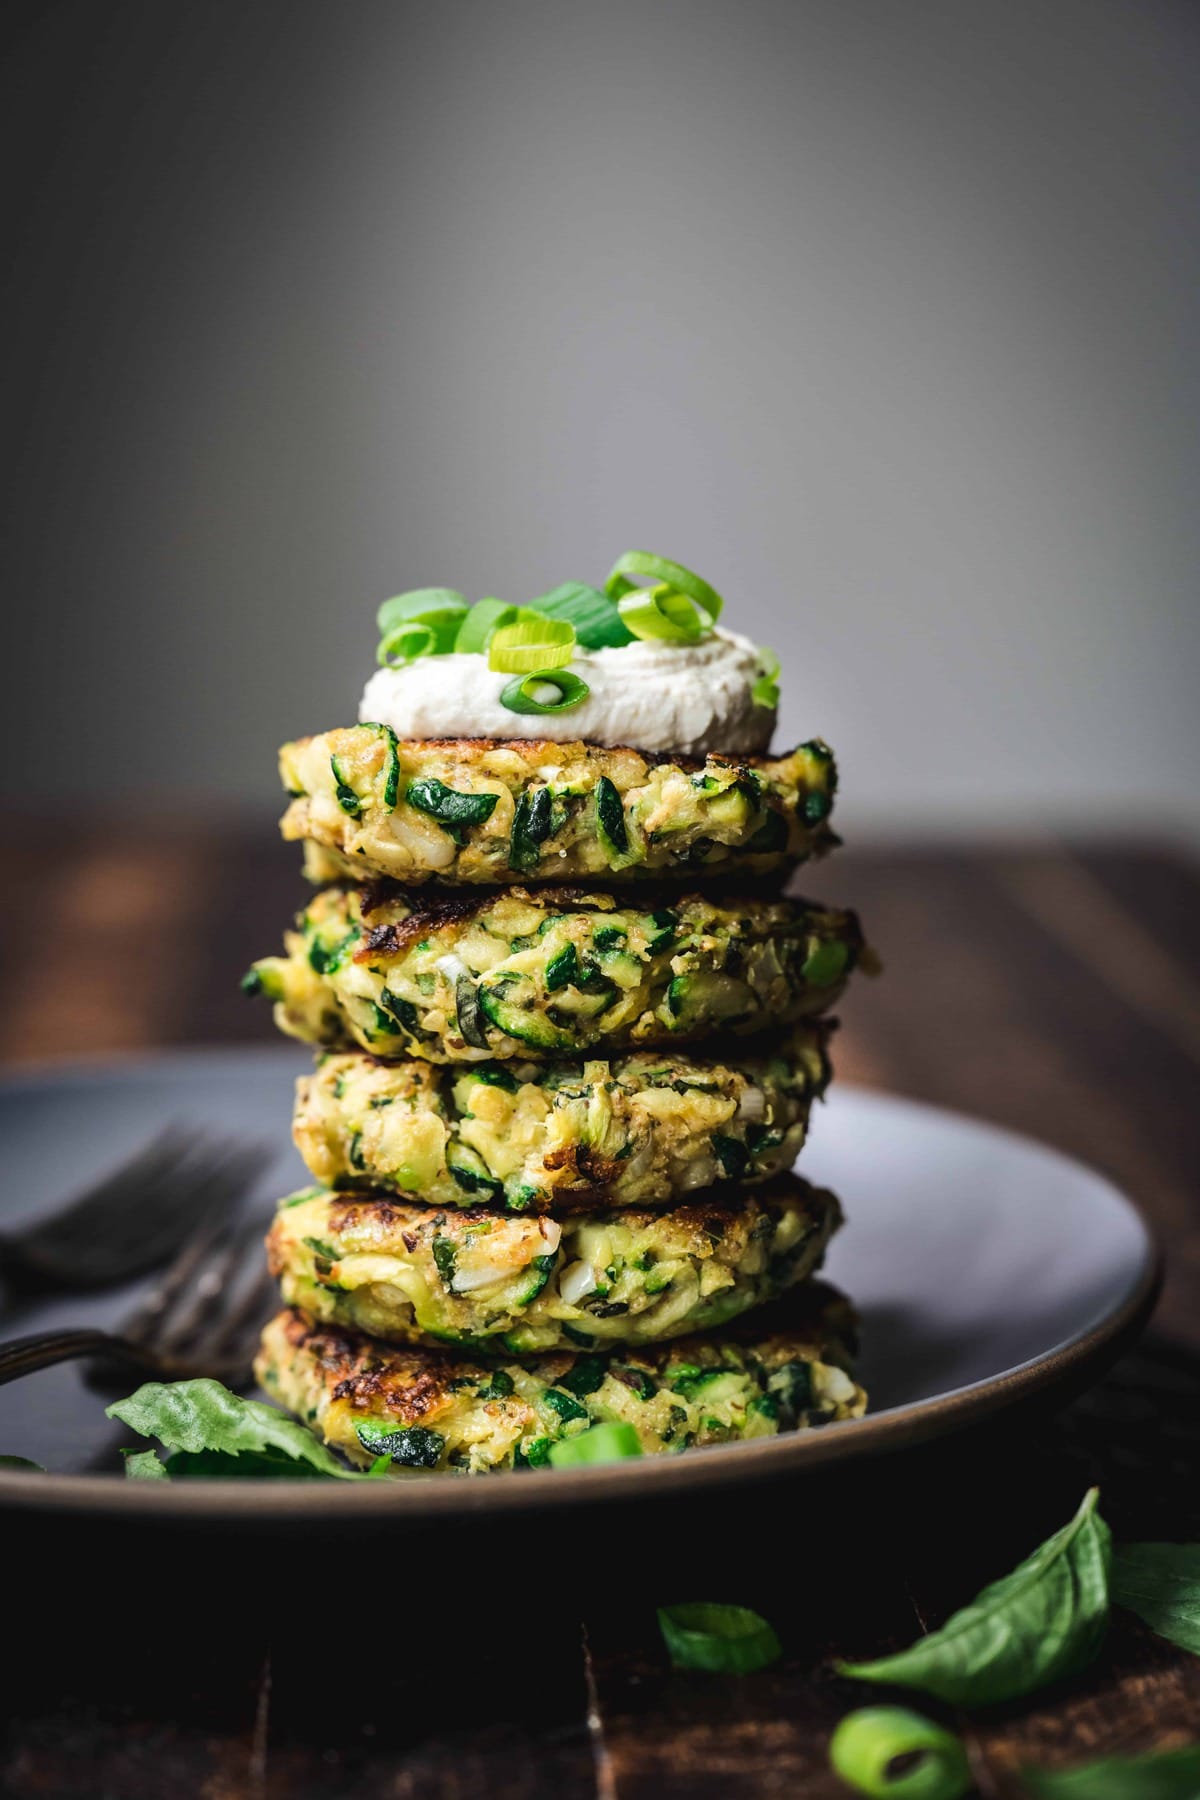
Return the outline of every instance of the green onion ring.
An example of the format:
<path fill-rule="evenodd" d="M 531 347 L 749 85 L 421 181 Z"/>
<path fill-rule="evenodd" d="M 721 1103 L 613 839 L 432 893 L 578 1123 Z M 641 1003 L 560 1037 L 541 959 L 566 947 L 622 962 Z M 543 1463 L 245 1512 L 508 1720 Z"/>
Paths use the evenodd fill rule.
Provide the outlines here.
<path fill-rule="evenodd" d="M 662 584 L 690 599 L 714 624 L 723 610 L 723 599 L 711 585 L 686 567 L 652 553 L 641 551 L 628 551 L 618 558 L 606 582 L 606 590 L 614 599 L 629 592 L 628 576 L 641 583 Z"/>
<path fill-rule="evenodd" d="M 523 609 L 528 615 L 499 627 L 492 633 L 488 647 L 488 665 L 491 670 L 511 674 L 528 674 L 561 668 L 571 661 L 576 649 L 575 628 L 567 621 L 548 618 Z"/>
<path fill-rule="evenodd" d="M 757 677 L 752 689 L 751 696 L 753 704 L 770 709 L 777 707 L 780 695 L 778 680 L 780 672 L 780 661 L 775 652 L 765 646 L 759 646 Z"/>
<path fill-rule="evenodd" d="M 514 677 L 501 691 L 500 701 L 507 709 L 520 714 L 557 714 L 575 707 L 588 697 L 590 690 L 588 684 L 570 670 L 560 669 L 540 669 L 531 673 Z M 532 693 L 531 686 L 539 683 L 555 688 L 559 696 L 557 700 L 549 701 Z"/>
<path fill-rule="evenodd" d="M 494 597 L 486 597 L 474 603 L 461 618 L 453 648 L 458 653 L 481 653 L 485 651 L 492 633 L 500 626 L 512 623 L 518 619 L 518 608 Z"/>
<path fill-rule="evenodd" d="M 552 1445 L 549 1452 L 549 1461 L 554 1468 L 580 1467 L 622 1460 L 642 1455 L 641 1444 L 635 1427 L 627 1421 L 607 1421 L 594 1426 L 572 1438 L 562 1440 Z"/>
<path fill-rule="evenodd" d="M 386 600 L 379 606 L 376 617 L 377 626 L 381 635 L 385 636 L 399 624 L 435 613 L 466 612 L 468 604 L 464 596 L 456 591 L 443 588 L 425 588 L 406 592 Z"/>
<path fill-rule="evenodd" d="M 674 1668 L 738 1674 L 753 1672 L 777 1661 L 783 1652 L 773 1627 L 756 1612 L 736 1605 L 698 1602 L 661 1607 L 656 1611 L 660 1629 Z"/>
<path fill-rule="evenodd" d="M 377 662 L 380 667 L 396 667 L 405 665 L 433 652 L 436 644 L 435 632 L 431 626 L 423 622 L 412 621 L 395 626 L 381 639 L 377 652 Z"/>
<path fill-rule="evenodd" d="M 973 1785 L 966 1752 L 957 1736 L 906 1708 L 879 1707 L 858 1710 L 840 1721 L 829 1744 L 832 1768 L 845 1783 L 875 1800 L 959 1800 Z M 918 1757 L 912 1765 L 893 1775 L 888 1768 L 898 1757 Z"/>
<path fill-rule="evenodd" d="M 638 639 L 680 643 L 697 643 L 712 624 L 709 615 L 686 595 L 663 584 L 649 589 L 635 589 L 620 598 L 617 603 L 620 619 L 629 631 Z"/>

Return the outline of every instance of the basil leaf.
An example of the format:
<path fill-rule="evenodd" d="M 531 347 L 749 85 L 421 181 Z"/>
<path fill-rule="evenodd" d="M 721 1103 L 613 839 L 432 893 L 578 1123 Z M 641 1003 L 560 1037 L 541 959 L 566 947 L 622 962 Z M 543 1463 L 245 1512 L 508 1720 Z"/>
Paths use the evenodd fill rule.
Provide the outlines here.
<path fill-rule="evenodd" d="M 125 1477 L 132 1479 L 141 1479 L 160 1480 L 169 1479 L 167 1470 L 156 1451 L 146 1450 L 141 1452 L 123 1451 Z"/>
<path fill-rule="evenodd" d="M 1056 1771 L 1022 1770 L 1021 1779 L 1028 1792 L 1038 1800 L 1196 1800 L 1200 1792 L 1200 1745 L 1134 1757 L 1103 1758 L 1071 1769 Z"/>
<path fill-rule="evenodd" d="M 237 1396 L 213 1379 L 199 1378 L 168 1384 L 146 1383 L 128 1398 L 106 1408 L 106 1416 L 119 1420 L 144 1437 L 155 1438 L 170 1452 L 192 1457 L 209 1452 L 225 1453 L 234 1460 L 249 1456 L 256 1465 L 221 1472 L 261 1474 L 269 1461 L 271 1474 L 317 1475 L 353 1479 L 355 1475 L 343 1467 L 309 1429 L 272 1407 Z M 186 1462 L 179 1463 L 178 1473 L 212 1473 L 211 1466 L 190 1470 Z M 290 1469 L 279 1468 L 280 1459 L 286 1459 Z M 173 1455 L 167 1465 L 170 1474 L 175 1460 Z"/>
<path fill-rule="evenodd" d="M 1038 1548 L 1010 1574 L 987 1586 L 972 1603 L 953 1615 L 942 1628 L 899 1653 L 865 1664 L 838 1664 L 840 1672 L 853 1678 L 921 1689 L 944 1700 L 968 1706 L 995 1703 L 1016 1698 L 1083 1669 L 1098 1652 L 1107 1624 L 1111 1534 L 1097 1512 L 1098 1488 L 1088 1491 L 1073 1519 Z"/>
<path fill-rule="evenodd" d="M 1115 1554 L 1112 1579 L 1112 1600 L 1136 1614 L 1160 1636 L 1200 1656 L 1200 1544 L 1144 1543 L 1123 1546 Z"/>

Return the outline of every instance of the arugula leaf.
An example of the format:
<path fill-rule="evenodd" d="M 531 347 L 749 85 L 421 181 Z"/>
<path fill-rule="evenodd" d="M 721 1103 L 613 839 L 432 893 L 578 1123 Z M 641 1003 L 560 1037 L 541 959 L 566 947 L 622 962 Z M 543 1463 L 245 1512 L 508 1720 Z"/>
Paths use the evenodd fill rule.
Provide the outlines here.
<path fill-rule="evenodd" d="M 1200 1656 L 1200 1544 L 1143 1543 L 1123 1546 L 1115 1553 L 1112 1582 L 1113 1601 L 1138 1615 L 1155 1633 Z"/>
<path fill-rule="evenodd" d="M 1200 1745 L 1177 1750 L 1132 1757 L 1103 1758 L 1065 1771 L 1022 1771 L 1021 1780 L 1035 1800 L 1196 1800 L 1200 1793 Z"/>
<path fill-rule="evenodd" d="M 840 1672 L 853 1678 L 921 1689 L 947 1701 L 970 1706 L 1011 1700 L 1081 1670 L 1096 1656 L 1107 1625 L 1111 1534 L 1097 1511 L 1098 1489 L 1090 1489 L 1073 1519 L 1008 1575 L 984 1588 L 972 1603 L 953 1615 L 943 1627 L 895 1655 L 864 1664 L 838 1664 Z"/>
<path fill-rule="evenodd" d="M 146 1383 L 131 1396 L 106 1408 L 107 1417 L 118 1419 L 143 1436 L 156 1438 L 169 1452 L 166 1474 L 211 1476 L 278 1475 L 359 1479 L 356 1472 L 345 1469 L 309 1429 L 272 1407 L 236 1396 L 216 1380 L 200 1378 L 170 1384 Z M 227 1465 L 214 1465 L 213 1452 L 227 1458 Z M 136 1473 L 144 1477 L 147 1472 L 143 1465 Z"/>
<path fill-rule="evenodd" d="M 0 1470 L 33 1472 L 46 1473 L 44 1467 L 29 1459 L 18 1456 L 8 1455 L 1 1455 L 0 1460 Z"/>

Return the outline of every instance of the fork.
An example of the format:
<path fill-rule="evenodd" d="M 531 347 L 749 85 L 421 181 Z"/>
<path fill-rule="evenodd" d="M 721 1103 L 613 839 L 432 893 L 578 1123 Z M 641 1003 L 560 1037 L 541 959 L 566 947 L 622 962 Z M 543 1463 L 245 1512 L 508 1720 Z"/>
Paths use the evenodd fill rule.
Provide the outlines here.
<path fill-rule="evenodd" d="M 147 1377 L 173 1381 L 199 1376 L 215 1377 L 234 1389 L 250 1385 L 254 1347 L 268 1308 L 271 1285 L 265 1262 L 258 1262 L 247 1279 L 247 1253 L 256 1237 L 261 1241 L 265 1223 L 260 1219 L 239 1220 L 231 1202 L 210 1212 L 191 1235 L 159 1283 L 113 1333 L 88 1328 L 35 1334 L 0 1344 L 0 1385 L 70 1360 L 87 1359 L 93 1364 L 87 1375 L 89 1385 L 108 1391 L 125 1391 L 131 1368 Z"/>
<path fill-rule="evenodd" d="M 56 1213 L 16 1233 L 0 1233 L 0 1275 L 11 1292 L 24 1295 L 55 1289 L 100 1290 L 165 1263 L 193 1231 L 196 1221 L 225 1194 L 240 1198 L 265 1166 L 269 1155 L 263 1147 L 214 1139 L 200 1131 L 172 1125 L 133 1157 Z"/>

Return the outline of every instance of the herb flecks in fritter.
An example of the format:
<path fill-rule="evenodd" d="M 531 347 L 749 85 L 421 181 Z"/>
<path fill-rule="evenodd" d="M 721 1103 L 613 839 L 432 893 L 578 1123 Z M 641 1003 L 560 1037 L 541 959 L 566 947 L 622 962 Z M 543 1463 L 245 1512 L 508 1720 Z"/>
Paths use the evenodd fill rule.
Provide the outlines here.
<path fill-rule="evenodd" d="M 713 1336 L 681 1338 L 670 1344 L 600 1354 L 572 1349 L 518 1362 L 502 1358 L 464 1359 L 459 1353 L 436 1349 L 389 1348 L 333 1326 L 311 1324 L 297 1311 L 282 1312 L 266 1329 L 256 1370 L 263 1388 L 362 1468 L 386 1453 L 397 1476 L 423 1470 L 481 1473 L 545 1466 L 551 1446 L 609 1420 L 633 1424 L 645 1453 L 667 1452 L 821 1426 L 862 1415 L 867 1397 L 852 1376 L 856 1320 L 845 1298 L 821 1284 L 809 1284 L 775 1306 Z"/>
<path fill-rule="evenodd" d="M 802 860 L 822 855 L 838 842 L 829 824 L 837 779 L 832 753 L 816 739 L 778 758 L 675 758 L 569 741 L 399 740 L 385 727 L 363 724 L 288 743 L 280 752 L 281 779 L 292 799 L 280 827 L 286 839 L 306 841 L 308 873 L 316 880 L 383 875 L 414 885 L 434 880 L 472 885 L 591 879 L 622 882 L 675 878 L 689 883 L 706 870 L 723 878 L 780 874 Z"/>
<path fill-rule="evenodd" d="M 598 1047 L 611 1051 L 761 1032 L 830 1011 L 865 951 L 855 915 L 802 900 L 687 894 L 649 905 L 598 891 L 546 888 L 444 896 L 406 895 L 383 884 L 374 888 L 330 888 L 315 896 L 299 917 L 285 955 L 256 962 L 245 985 L 275 1001 L 280 1029 L 306 1041 L 438 1062 L 563 1058 Z"/>
<path fill-rule="evenodd" d="M 460 1207 L 484 1204 L 522 1212 L 563 1212 L 597 1204 L 630 1205 L 664 1203 L 726 1181 L 756 1184 L 792 1167 L 805 1139 L 810 1107 L 831 1079 L 827 1048 L 832 1022 L 816 1021 L 795 1027 L 769 1052 L 731 1046 L 726 1056 L 705 1060 L 679 1050 L 638 1052 L 609 1060 L 486 1063 L 455 1071 L 412 1060 L 387 1063 L 361 1052 L 325 1054 L 313 1074 L 299 1079 L 293 1128 L 296 1143 L 314 1177 L 328 1186 L 393 1190 L 430 1205 Z"/>
<path fill-rule="evenodd" d="M 760 1188 L 732 1194 L 714 1191 L 666 1211 L 629 1208 L 568 1214 L 560 1219 L 476 1209 L 437 1209 L 383 1196 L 304 1192 L 281 1204 L 268 1239 L 269 1261 L 286 1300 L 316 1320 L 345 1326 L 391 1342 L 429 1341 L 499 1347 L 521 1354 L 561 1347 L 648 1342 L 718 1326 L 812 1275 L 842 1217 L 835 1196 L 788 1174 Z"/>

